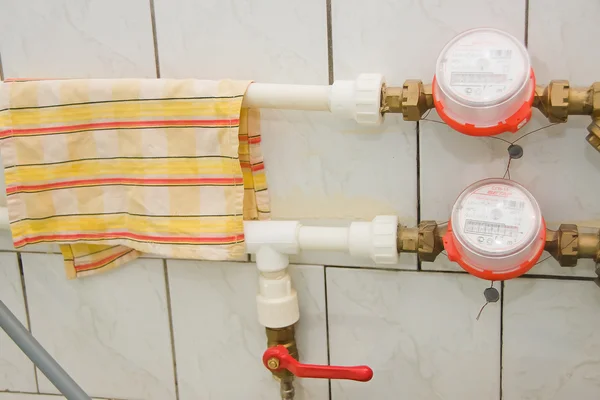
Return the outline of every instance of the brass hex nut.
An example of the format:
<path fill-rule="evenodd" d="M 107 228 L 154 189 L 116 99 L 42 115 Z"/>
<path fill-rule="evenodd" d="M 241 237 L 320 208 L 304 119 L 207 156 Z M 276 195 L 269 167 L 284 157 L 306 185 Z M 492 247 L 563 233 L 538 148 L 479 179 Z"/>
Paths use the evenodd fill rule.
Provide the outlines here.
<path fill-rule="evenodd" d="M 402 97 L 401 101 L 402 109 L 403 119 L 407 121 L 419 121 L 421 117 L 427 110 L 427 100 L 425 95 L 423 82 L 420 80 L 408 80 L 404 82 L 402 90 Z"/>
<path fill-rule="evenodd" d="M 558 231 L 558 241 L 557 256 L 556 258 L 560 265 L 566 267 L 576 266 L 578 258 L 579 236 L 577 225 L 569 224 L 560 224 Z"/>
<path fill-rule="evenodd" d="M 437 256 L 442 250 L 443 246 L 439 237 L 437 223 L 434 221 L 423 221 L 419 224 L 418 231 L 418 249 L 417 251 L 420 261 L 433 262 Z"/>
<path fill-rule="evenodd" d="M 383 93 L 383 107 L 382 111 L 392 113 L 402 113 L 402 97 L 403 87 L 390 87 L 384 86 Z"/>
<path fill-rule="evenodd" d="M 279 359 L 273 357 L 268 360 L 267 363 L 269 369 L 274 370 L 278 369 L 280 364 Z"/>
<path fill-rule="evenodd" d="M 599 124 L 600 120 L 594 118 L 587 128 L 589 133 L 586 137 L 587 142 L 595 149 L 600 152 L 600 126 Z"/>
<path fill-rule="evenodd" d="M 418 228 L 409 228 L 405 226 L 399 225 L 398 228 L 398 239 L 397 246 L 399 252 L 403 252 L 416 253 L 418 248 L 418 242 L 419 238 L 418 233 Z"/>
<path fill-rule="evenodd" d="M 548 106 L 547 115 L 550 122 L 557 123 L 562 123 L 567 121 L 568 117 L 569 95 L 569 88 L 570 90 L 569 82 L 565 80 L 554 80 L 549 83 L 547 90 L 548 90 Z"/>
<path fill-rule="evenodd" d="M 265 328 L 267 339 L 267 346 L 270 347 L 281 345 L 285 346 L 292 357 L 298 360 L 299 356 L 297 346 L 295 339 L 295 329 L 294 325 L 281 328 Z M 294 375 L 286 369 L 279 369 L 279 360 L 273 358 L 267 361 L 268 366 L 274 376 L 278 379 L 287 379 Z M 277 360 L 277 366 L 273 363 L 271 363 L 271 360 Z"/>

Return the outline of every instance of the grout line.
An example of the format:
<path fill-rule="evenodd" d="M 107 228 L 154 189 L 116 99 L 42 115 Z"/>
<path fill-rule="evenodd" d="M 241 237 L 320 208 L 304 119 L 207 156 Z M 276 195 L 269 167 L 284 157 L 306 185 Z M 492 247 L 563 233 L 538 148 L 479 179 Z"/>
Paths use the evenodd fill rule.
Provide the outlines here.
<path fill-rule="evenodd" d="M 161 77 L 160 68 L 159 56 L 157 40 L 157 33 L 156 22 L 155 11 L 154 0 L 149 0 L 150 11 L 151 15 L 151 20 L 153 40 L 154 51 L 155 61 L 155 65 L 156 77 L 159 78 Z"/>
<path fill-rule="evenodd" d="M 416 194 L 417 198 L 417 226 L 421 221 L 421 181 L 420 158 L 420 124 L 418 120 L 416 123 L 416 172 L 417 190 Z M 421 261 L 419 257 L 417 257 L 417 271 L 422 271 L 422 265 Z"/>
<path fill-rule="evenodd" d="M 396 272 L 419 272 L 418 270 L 414 269 L 402 269 L 381 267 L 363 266 L 359 267 L 351 266 L 331 265 L 327 265 L 327 268 L 349 269 L 356 270 L 371 270 L 375 271 Z M 428 273 L 456 274 L 467 274 L 467 271 L 437 270 L 423 270 L 420 272 Z"/>
<path fill-rule="evenodd" d="M 358 270 L 364 270 L 379 271 L 400 273 L 405 272 L 418 272 L 430 274 L 455 274 L 468 275 L 467 271 L 441 270 L 433 270 L 423 269 L 419 271 L 415 270 L 379 267 L 368 267 L 360 266 L 362 267 L 335 265 L 327 265 L 327 268 L 347 269 Z M 535 274 L 527 274 L 514 279 L 534 279 L 559 280 L 589 282 L 595 282 L 597 278 L 578 276 L 567 276 Z"/>
<path fill-rule="evenodd" d="M 326 330 L 327 357 L 327 365 L 331 365 L 330 348 L 329 320 L 328 294 L 327 279 L 327 266 L 323 266 L 324 278 L 324 290 L 325 308 Z M 331 379 L 328 379 L 328 386 L 329 400 L 332 400 Z"/>
<path fill-rule="evenodd" d="M 541 274 L 529 274 L 527 275 L 523 275 L 518 278 L 521 279 L 532 279 L 553 280 L 557 280 L 578 281 L 593 282 L 598 278 L 579 276 L 557 276 Z"/>
<path fill-rule="evenodd" d="M 528 43 L 529 35 L 528 36 L 529 30 L 529 12 L 530 7 L 529 0 L 525 0 L 525 24 L 524 39 L 524 43 L 525 47 L 528 47 Z"/>
<path fill-rule="evenodd" d="M 23 294 L 24 306 L 26 315 L 27 329 L 33 334 L 30 313 L 26 288 L 24 274 L 24 269 L 22 260 L 21 253 L 17 252 L 17 258 L 18 266 L 20 274 L 21 284 Z M 34 376 L 36 387 L 37 392 L 40 393 L 38 375 L 36 366 L 32 362 L 33 366 Z"/>
<path fill-rule="evenodd" d="M 0 250 L 0 253 L 4 253 L 29 254 L 40 254 L 55 255 L 59 255 L 62 253 L 58 252 L 38 251 L 30 251 L 24 250 L 26 251 L 12 250 Z"/>
<path fill-rule="evenodd" d="M 333 58 L 332 30 L 332 7 L 331 0 L 326 0 L 326 12 L 327 34 L 327 40 L 328 62 L 328 70 L 329 84 L 332 85 L 334 81 Z"/>
<path fill-rule="evenodd" d="M 499 389 L 499 400 L 503 400 L 503 320 L 504 316 L 503 312 L 504 306 L 505 281 L 501 281 L 500 296 L 501 296 L 500 303 L 500 363 L 499 378 L 500 382 Z"/>
<path fill-rule="evenodd" d="M 166 259 L 163 259 L 163 264 L 165 280 L 166 294 L 167 307 L 169 324 L 171 347 L 173 362 L 174 379 L 176 400 L 180 399 L 178 381 L 177 365 L 175 347 L 174 331 L 173 322 L 172 309 L 170 287 L 168 271 L 167 263 Z"/>

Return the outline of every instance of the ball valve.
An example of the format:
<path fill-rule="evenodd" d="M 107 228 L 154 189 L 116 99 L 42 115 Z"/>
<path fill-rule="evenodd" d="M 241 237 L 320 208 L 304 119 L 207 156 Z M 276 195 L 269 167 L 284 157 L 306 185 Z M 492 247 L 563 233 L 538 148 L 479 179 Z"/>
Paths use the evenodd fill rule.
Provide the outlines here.
<path fill-rule="evenodd" d="M 285 346 L 279 345 L 267 349 L 263 356 L 263 362 L 266 368 L 273 372 L 283 369 L 287 370 L 297 377 L 308 378 L 333 379 L 352 380 L 364 382 L 370 381 L 374 375 L 372 369 L 367 366 L 336 366 L 307 364 L 301 363 L 292 357 Z"/>

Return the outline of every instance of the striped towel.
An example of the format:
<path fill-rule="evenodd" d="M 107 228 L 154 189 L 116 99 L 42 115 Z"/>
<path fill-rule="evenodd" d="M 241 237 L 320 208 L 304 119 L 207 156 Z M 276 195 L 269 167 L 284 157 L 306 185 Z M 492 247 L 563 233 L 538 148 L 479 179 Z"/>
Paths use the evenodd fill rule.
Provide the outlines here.
<path fill-rule="evenodd" d="M 42 242 L 60 243 L 68 278 L 80 277 L 116 267 L 147 252 L 167 257 L 213 260 L 245 260 L 243 219 L 268 219 L 269 205 L 260 142 L 258 110 L 241 109 L 243 97 L 249 82 L 185 80 L 99 80 L 14 81 L 0 85 L 0 149 L 5 170 L 8 211 L 15 248 Z"/>

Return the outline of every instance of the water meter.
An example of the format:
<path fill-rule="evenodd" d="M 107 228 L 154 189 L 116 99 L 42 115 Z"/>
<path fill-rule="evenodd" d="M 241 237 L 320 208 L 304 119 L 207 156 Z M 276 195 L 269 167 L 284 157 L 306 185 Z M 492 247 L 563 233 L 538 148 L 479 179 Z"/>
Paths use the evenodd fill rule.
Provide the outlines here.
<path fill-rule="evenodd" d="M 466 188 L 459 196 L 454 204 L 447 232 L 442 240 L 449 259 L 456 262 L 468 272 L 480 278 L 491 280 L 506 280 L 522 275 L 534 266 L 540 257 L 544 249 L 546 234 L 545 224 L 537 201 L 524 187 L 513 181 L 497 178 L 477 182 Z"/>
<path fill-rule="evenodd" d="M 509 131 L 514 133 L 530 120 L 535 91 L 535 78 L 527 51 L 523 44 L 510 34 L 496 29 L 486 28 L 479 28 L 464 32 L 453 39 L 444 47 L 437 61 L 436 72 L 433 83 L 433 95 L 435 107 L 442 120 L 454 129 L 462 133 L 475 136 L 489 136 Z"/>

